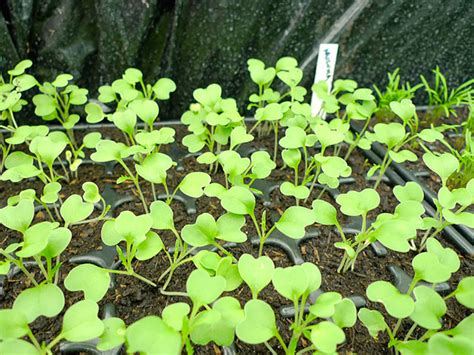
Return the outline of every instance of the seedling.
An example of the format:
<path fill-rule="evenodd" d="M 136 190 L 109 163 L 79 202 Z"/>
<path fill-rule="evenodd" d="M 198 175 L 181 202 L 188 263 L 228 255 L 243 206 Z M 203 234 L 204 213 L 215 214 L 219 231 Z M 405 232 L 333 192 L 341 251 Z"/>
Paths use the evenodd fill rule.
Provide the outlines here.
<path fill-rule="evenodd" d="M 59 314 L 64 306 L 64 296 L 58 286 L 45 284 L 24 291 L 20 294 L 14 304 L 12 309 L 0 309 L 0 352 L 7 354 L 15 353 L 44 355 L 51 354 L 53 350 L 61 340 L 67 340 L 73 342 L 84 342 L 99 337 L 104 331 L 104 325 L 97 315 L 99 308 L 97 304 L 89 300 L 79 301 L 68 308 L 63 318 L 61 331 L 48 343 L 44 342 L 40 343 L 32 332 L 29 324 L 39 316 L 53 317 Z M 26 335 L 30 342 L 23 339 Z"/>
<path fill-rule="evenodd" d="M 251 191 L 247 188 L 239 186 L 235 186 L 227 190 L 221 185 L 215 183 L 210 185 L 206 192 L 206 195 L 219 198 L 222 206 L 229 213 L 242 216 L 249 215 L 252 221 L 260 241 L 259 252 L 259 256 L 262 256 L 263 250 L 263 246 L 265 242 L 275 229 L 277 229 L 288 237 L 295 239 L 300 239 L 304 237 L 306 227 L 314 223 L 314 216 L 310 209 L 299 206 L 292 206 L 285 210 L 278 221 L 274 225 L 268 229 L 267 227 L 266 212 L 263 213 L 260 223 L 256 220 L 255 209 L 256 202 L 255 197 Z"/>
<path fill-rule="evenodd" d="M 392 161 L 399 163 L 407 161 L 413 162 L 417 160 L 417 156 L 408 149 L 402 149 L 406 144 L 417 138 L 418 128 L 418 119 L 415 107 L 410 100 L 405 99 L 400 102 L 390 102 L 390 109 L 401 119 L 403 123 L 392 122 L 387 124 L 381 123 L 374 125 L 374 132 L 366 132 L 365 136 L 371 143 L 376 142 L 386 146 L 386 151 L 381 164 L 372 166 L 367 175 L 371 178 L 378 170 L 378 174 L 374 187 L 376 190 Z"/>
<path fill-rule="evenodd" d="M 240 340 L 250 344 L 257 344 L 264 343 L 271 353 L 276 353 L 268 342 L 275 337 L 286 354 L 295 354 L 300 338 L 304 335 L 312 344 L 297 353 L 301 354 L 310 351 L 319 351 L 325 353 L 333 353 L 338 345 L 345 341 L 345 336 L 342 328 L 354 326 L 356 319 L 356 310 L 352 301 L 343 298 L 336 292 L 323 293 L 309 309 L 309 313 L 305 317 L 304 310 L 308 296 L 319 288 L 321 284 L 321 275 L 318 268 L 314 264 L 308 263 L 285 268 L 274 268 L 273 263 L 266 256 L 255 260 L 251 256 L 244 254 L 239 261 L 239 270 L 242 277 L 252 290 L 253 299 L 245 304 L 244 311 L 244 317 L 236 328 L 236 334 Z M 284 341 L 277 327 L 274 311 L 266 302 L 257 299 L 258 293 L 271 281 L 277 293 L 294 303 L 295 315 L 293 324 L 291 325 L 292 335 L 288 345 Z M 332 322 L 327 320 L 314 323 L 318 318 L 323 319 L 331 318 Z M 257 269 L 262 270 L 263 274 L 253 272 Z"/>
<path fill-rule="evenodd" d="M 427 245 L 427 251 L 417 255 L 412 262 L 414 276 L 407 293 L 401 293 L 395 286 L 385 281 L 375 281 L 367 287 L 367 296 L 371 301 L 382 303 L 387 313 L 398 321 L 392 329 L 379 311 L 362 308 L 359 312 L 359 318 L 366 327 L 372 337 L 377 338 L 380 331 L 387 332 L 390 339 L 389 348 L 394 347 L 402 353 L 420 352 L 421 351 L 429 353 L 429 349 L 438 351 L 447 345 L 441 345 L 449 341 L 451 349 L 457 349 L 462 353 L 466 346 L 469 331 L 465 328 L 466 324 L 472 322 L 472 316 L 464 320 L 453 329 L 442 330 L 441 318 L 446 314 L 447 310 L 445 300 L 454 297 L 463 305 L 472 309 L 474 305 L 469 288 L 473 283 L 473 277 L 466 277 L 459 284 L 455 291 L 443 298 L 431 287 L 420 284 L 421 280 L 434 284 L 447 281 L 453 273 L 459 269 L 460 263 L 458 256 L 452 249 L 442 247 L 435 239 L 429 239 Z M 399 332 L 404 321 L 410 320 L 412 324 L 404 338 Z M 425 333 L 418 339 L 412 340 L 412 336 L 418 328 L 425 329 Z M 434 348 L 440 343 L 440 348 Z M 448 338 L 451 334 L 454 338 Z"/>
<path fill-rule="evenodd" d="M 390 108 L 390 103 L 395 101 L 400 102 L 405 99 L 412 100 L 414 97 L 417 90 L 423 86 L 421 83 L 417 85 L 412 87 L 409 82 L 405 82 L 405 83 L 401 85 L 400 68 L 396 68 L 392 73 L 387 73 L 388 78 L 388 82 L 383 93 L 376 85 L 373 85 L 375 91 L 378 97 L 378 109 L 377 116 L 383 119 L 384 118 L 394 118 L 393 113 Z"/>
<path fill-rule="evenodd" d="M 325 225 L 335 225 L 343 241 L 335 243 L 336 248 L 344 250 L 344 255 L 337 272 L 345 272 L 350 269 L 354 270 L 356 260 L 360 253 L 376 240 L 382 243 L 385 247 L 398 252 L 407 252 L 414 247 L 409 242 L 416 237 L 417 229 L 423 229 L 424 221 L 420 216 L 425 212 L 422 204 L 423 198 L 423 192 L 417 183 L 410 182 L 403 187 L 397 186 L 393 193 L 400 202 L 393 214 L 385 213 L 379 214 L 374 222 L 369 226 L 367 222 L 367 216 L 368 212 L 378 207 L 380 200 L 378 193 L 373 189 L 366 189 L 359 192 L 353 191 L 338 195 L 336 202 L 341 206 L 340 210 L 344 215 L 354 217 L 361 217 L 361 228 L 359 233 L 352 239 L 346 236 L 337 218 L 337 210 L 330 204 L 322 200 L 315 200 L 312 205 L 316 218 L 316 222 Z"/>
<path fill-rule="evenodd" d="M 468 105 L 472 102 L 472 98 L 474 95 L 474 79 L 469 80 L 462 84 L 458 87 L 450 90 L 447 84 L 446 78 L 442 73 L 438 65 L 432 72 L 434 75 L 434 85 L 432 88 L 426 79 L 422 74 L 420 77 L 428 97 L 428 105 L 434 107 L 433 114 L 433 118 L 436 120 L 443 116 L 448 117 L 451 115 L 457 117 L 456 106 Z"/>

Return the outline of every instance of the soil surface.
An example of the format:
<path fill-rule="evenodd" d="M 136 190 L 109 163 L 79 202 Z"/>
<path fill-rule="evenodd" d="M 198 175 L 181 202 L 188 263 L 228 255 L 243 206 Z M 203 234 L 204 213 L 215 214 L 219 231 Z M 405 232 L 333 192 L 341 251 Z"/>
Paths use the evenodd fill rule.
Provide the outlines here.
<path fill-rule="evenodd" d="M 327 291 L 338 291 L 345 297 L 356 296 L 365 296 L 365 290 L 370 283 L 379 280 L 393 281 L 393 275 L 387 270 L 387 265 L 397 265 L 411 275 L 411 261 L 416 252 L 402 253 L 389 252 L 386 256 L 377 256 L 371 248 L 366 249 L 359 258 L 354 271 L 340 274 L 336 271 L 343 253 L 332 245 L 340 239 L 332 227 L 316 225 L 319 236 L 300 242 L 300 253 L 305 261 L 315 263 L 322 272 L 322 290 Z M 129 324 L 145 316 L 153 314 L 160 315 L 165 306 L 175 302 L 190 302 L 186 297 L 164 295 L 159 292 L 164 280 L 158 281 L 162 272 L 170 266 L 163 252 L 150 260 L 133 264 L 135 271 L 159 284 L 156 289 L 134 278 L 120 275 L 115 278 L 115 288 L 111 289 L 100 303 L 101 307 L 112 302 L 116 308 L 116 315 Z M 145 213 L 132 184 L 128 183 L 116 184 L 116 180 L 124 173 L 120 166 L 107 170 L 104 166 L 85 164 L 79 168 L 79 179 L 73 178 L 68 184 L 64 184 L 61 193 L 63 199 L 75 193 L 82 194 L 81 186 L 84 181 L 94 181 L 102 192 L 109 185 L 117 195 L 130 195 L 132 200 L 119 205 L 112 211 L 115 216 L 126 209 L 138 214 Z M 100 233 L 103 221 L 70 227 L 74 238 L 62 257 L 63 263 L 60 275 L 61 282 L 73 266 L 68 260 L 73 256 L 103 250 Z M 338 353 L 386 354 L 388 338 L 384 335 L 376 341 L 368 333 L 364 326 L 358 321 L 355 327 L 345 330 L 347 341 L 338 348 Z M 217 218 L 224 213 L 218 199 L 203 196 L 195 201 L 197 214 L 188 214 L 185 204 L 173 200 L 172 205 L 176 227 L 180 231 L 186 224 L 194 223 L 197 215 L 206 212 Z M 349 159 L 354 183 L 340 185 L 339 190 L 344 192 L 372 187 L 373 183 L 365 178 L 369 164 L 361 153 L 356 150 Z M 279 329 L 285 341 L 289 341 L 291 334 L 289 330 L 292 320 L 281 316 L 278 311 L 282 306 L 289 305 L 289 301 L 280 296 L 269 284 L 258 297 L 271 305 L 275 311 Z M 279 214 L 295 203 L 294 199 L 282 195 L 278 188 L 270 193 L 271 207 L 265 207 L 259 198 L 256 206 L 258 221 L 266 209 L 268 226 L 272 224 L 270 216 L 273 212 Z M 4 294 L 0 298 L 0 308 L 11 307 L 17 295 L 31 284 L 21 273 L 4 280 Z M 60 331 L 63 314 L 53 319 L 41 317 L 32 324 L 32 329 L 39 341 L 50 341 Z M 175 187 L 188 171 L 207 171 L 207 167 L 196 162 L 196 156 L 188 156 L 181 161 L 177 168 L 169 170 L 168 181 L 171 190 Z M 28 180 L 18 184 L 7 182 L 0 183 L 0 206 L 6 205 L 6 199 L 30 187 L 40 196 L 43 184 L 35 180 Z M 369 215 L 369 219 L 382 212 L 393 212 L 397 202 L 393 195 L 391 183 L 381 183 L 378 189 L 381 199 L 381 205 Z M 190 262 L 178 267 L 166 290 L 184 292 L 187 277 L 196 267 Z M 471 312 L 451 298 L 448 302 L 448 311 L 444 319 L 444 328 L 451 328 Z M 242 230 L 250 237 L 248 241 L 229 249 L 237 259 L 243 253 L 258 255 L 258 249 L 249 241 L 257 233 L 248 219 Z M 281 248 L 266 245 L 263 253 L 273 259 L 276 266 L 291 266 L 292 262 Z M 472 275 L 472 261 L 461 256 L 461 269 L 450 278 L 449 284 L 453 290 L 463 276 Z M 293 171 L 283 168 L 279 159 L 277 168 L 267 180 L 275 184 L 293 179 Z M 234 349 L 240 354 L 256 354 L 269 353 L 265 346 L 251 346 L 236 340 Z M 19 234 L 0 226 L 0 248 L 20 238 Z M 257 138 L 251 145 L 252 149 L 266 149 L 271 152 L 273 148 L 273 136 Z M 223 294 L 234 296 L 244 305 L 251 297 L 249 288 L 243 285 L 235 291 Z M 204 347 L 196 346 L 196 354 L 222 354 L 222 349 L 213 343 Z M 80 299 L 82 295 L 64 290 L 67 307 Z M 160 236 L 168 248 L 174 245 L 174 235 L 163 231 Z M 154 199 L 150 185 L 143 182 L 142 187 L 146 199 L 149 203 Z M 301 201 L 301 205 L 311 207 L 311 202 L 322 192 L 316 188 L 306 203 Z M 179 143 L 186 133 L 182 127 L 177 127 L 176 139 Z M 339 207 L 326 190 L 320 197 Z M 368 308 L 379 310 L 390 319 L 380 305 L 368 302 Z M 121 135 L 107 129 L 102 135 L 120 139 Z M 224 183 L 223 173 L 212 174 L 213 181 Z M 43 210 L 36 213 L 35 223 L 47 218 Z M 283 352 L 275 340 L 269 342 L 279 354 Z M 409 330 L 410 324 L 403 322 L 400 335 Z M 31 267 L 31 272 L 40 281 L 40 274 L 36 267 Z M 299 345 L 300 350 L 310 344 L 303 338 Z M 348 219 L 339 213 L 341 224 L 348 223 Z M 163 188 L 156 186 L 157 194 L 164 193 Z M 166 146 L 161 151 L 169 153 L 171 146 Z M 452 247 L 445 239 L 439 238 L 443 244 Z M 85 134 L 78 131 L 77 136 L 81 137 Z"/>

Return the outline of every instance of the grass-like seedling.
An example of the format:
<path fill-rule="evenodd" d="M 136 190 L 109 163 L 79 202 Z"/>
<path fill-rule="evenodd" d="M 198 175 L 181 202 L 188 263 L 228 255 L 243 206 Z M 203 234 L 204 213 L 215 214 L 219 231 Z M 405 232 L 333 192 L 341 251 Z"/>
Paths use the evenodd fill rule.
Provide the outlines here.
<path fill-rule="evenodd" d="M 450 90 L 448 86 L 446 78 L 443 74 L 438 66 L 431 71 L 434 75 L 434 83 L 432 87 L 426 78 L 422 74 L 420 77 L 428 97 L 428 105 L 435 107 L 432 114 L 435 121 L 441 117 L 457 116 L 456 107 L 458 106 L 471 104 L 474 96 L 474 78 L 463 83 L 459 86 Z"/>
<path fill-rule="evenodd" d="M 401 83 L 400 68 L 396 68 L 393 72 L 387 74 L 388 78 L 388 82 L 386 86 L 383 91 L 376 86 L 378 85 L 373 85 L 375 91 L 378 97 L 378 107 L 377 116 L 383 119 L 390 118 L 394 118 L 393 113 L 390 108 L 390 103 L 395 101 L 400 102 L 405 99 L 411 100 L 414 98 L 416 91 L 424 85 L 421 83 L 412 87 L 409 82 Z"/>

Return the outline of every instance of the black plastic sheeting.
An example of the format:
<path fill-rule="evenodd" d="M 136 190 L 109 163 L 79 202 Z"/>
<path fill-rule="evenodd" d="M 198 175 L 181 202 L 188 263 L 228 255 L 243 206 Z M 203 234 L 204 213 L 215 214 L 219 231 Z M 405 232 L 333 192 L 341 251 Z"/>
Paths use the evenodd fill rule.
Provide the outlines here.
<path fill-rule="evenodd" d="M 151 81 L 163 76 L 171 77 L 178 84 L 178 89 L 165 109 L 165 116 L 177 119 L 190 103 L 193 89 L 217 82 L 224 87 L 224 96 L 237 98 L 243 108 L 251 87 L 246 68 L 246 60 L 251 57 L 261 58 L 271 66 L 280 56 L 289 55 L 297 58 L 305 71 L 305 83 L 308 88 L 313 78 L 319 42 L 338 42 L 340 46 L 335 77 L 351 77 L 363 85 L 385 83 L 387 71 L 400 67 L 403 78 L 417 83 L 419 74 L 429 74 L 430 69 L 439 64 L 452 84 L 458 84 L 473 77 L 472 52 L 474 45 L 474 8 L 472 0 L 250 0 L 1 0 L 0 5 L 0 68 L 3 72 L 21 59 L 28 58 L 33 59 L 35 72 L 41 80 L 51 80 L 58 72 L 69 72 L 77 78 L 79 84 L 90 89 L 93 95 L 98 85 L 109 83 L 120 76 L 128 66 L 139 67 Z"/>

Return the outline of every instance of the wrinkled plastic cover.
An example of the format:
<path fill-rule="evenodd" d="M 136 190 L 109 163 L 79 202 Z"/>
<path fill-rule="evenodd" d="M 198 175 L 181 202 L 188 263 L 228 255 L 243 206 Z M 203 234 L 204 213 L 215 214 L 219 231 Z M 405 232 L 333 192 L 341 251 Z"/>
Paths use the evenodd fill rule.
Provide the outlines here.
<path fill-rule="evenodd" d="M 320 42 L 336 42 L 340 44 L 335 78 L 351 77 L 363 85 L 386 83 L 386 71 L 400 67 L 402 79 L 417 83 L 419 74 L 429 74 L 430 69 L 439 64 L 452 84 L 458 84 L 473 77 L 472 52 L 474 45 L 474 7 L 471 0 L 285 0 L 131 0 L 127 1 L 107 0 L 5 0 L 0 2 L 0 70 L 4 71 L 21 59 L 28 58 L 33 59 L 35 73 L 41 80 L 51 80 L 58 72 L 69 72 L 77 78 L 79 84 L 95 91 L 99 85 L 110 83 L 121 75 L 125 68 L 131 66 L 140 67 L 150 81 L 166 75 L 176 81 L 178 90 L 162 113 L 171 118 L 178 118 L 191 102 L 193 89 L 215 82 L 222 84 L 225 97 L 235 97 L 243 107 L 251 87 L 246 68 L 246 60 L 251 57 L 261 58 L 270 66 L 281 56 L 288 55 L 296 57 L 305 71 L 305 84 L 309 89 L 313 77 Z"/>

